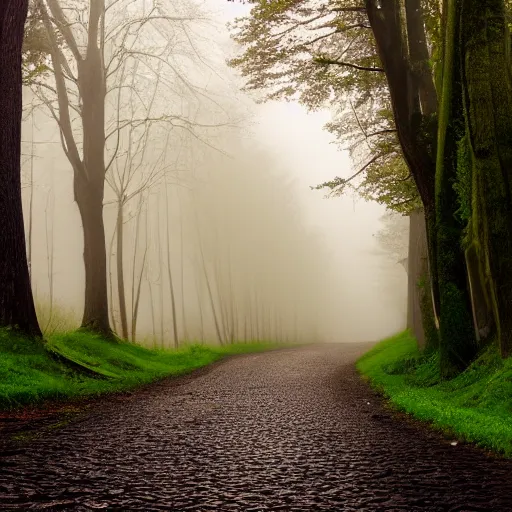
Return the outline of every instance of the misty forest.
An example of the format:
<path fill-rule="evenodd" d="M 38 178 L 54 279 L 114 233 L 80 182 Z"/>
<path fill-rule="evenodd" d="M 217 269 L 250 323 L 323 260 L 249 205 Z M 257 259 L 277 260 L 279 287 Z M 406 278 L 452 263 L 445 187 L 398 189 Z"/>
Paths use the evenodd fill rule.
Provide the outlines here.
<path fill-rule="evenodd" d="M 0 508 L 15 510 L 512 510 L 512 124 L 512 2 L 501 0 L 1 0 L 0 15 Z"/>

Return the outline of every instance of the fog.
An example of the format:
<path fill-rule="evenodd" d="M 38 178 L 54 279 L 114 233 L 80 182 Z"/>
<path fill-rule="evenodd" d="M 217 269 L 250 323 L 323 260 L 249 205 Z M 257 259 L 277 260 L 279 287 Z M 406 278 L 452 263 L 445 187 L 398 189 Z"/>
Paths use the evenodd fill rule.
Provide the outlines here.
<path fill-rule="evenodd" d="M 332 136 L 322 129 L 331 114 L 327 111 L 308 113 L 298 104 L 277 102 L 260 105 L 240 92 L 241 80 L 223 62 L 234 50 L 222 25 L 247 7 L 226 2 L 224 6 L 212 1 L 201 6 L 202 11 L 209 11 L 210 21 L 188 27 L 188 35 L 194 38 L 194 59 L 178 56 L 171 62 L 188 81 L 178 80 L 165 66 L 145 72 L 132 63 L 124 67 L 113 95 L 107 96 L 107 123 L 119 129 L 120 115 L 160 121 L 122 128 L 118 141 L 107 144 L 106 157 L 113 156 L 105 190 L 104 211 L 108 259 L 109 294 L 112 326 L 120 331 L 118 215 L 119 197 L 123 198 L 123 275 L 129 335 L 144 343 L 169 346 L 185 341 L 223 342 L 241 340 L 357 342 L 380 339 L 405 327 L 406 273 L 403 266 L 383 247 L 377 235 L 383 228 L 383 207 L 352 196 L 326 200 L 322 191 L 311 191 L 309 187 L 337 176 L 349 176 L 352 171 L 349 155 L 333 144 Z M 80 324 L 84 298 L 83 237 L 80 216 L 73 198 L 73 172 L 62 148 L 58 124 L 28 88 L 24 95 L 27 108 L 23 125 L 23 197 L 33 285 L 42 329 L 51 330 L 76 327 Z M 148 2 L 129 2 L 133 9 L 148 9 Z M 164 116 L 179 118 L 180 123 L 160 122 Z M 159 36 L 150 35 L 152 46 L 159 46 Z M 75 123 L 73 129 L 79 138 L 80 126 Z M 181 37 L 176 32 L 175 49 Z"/>

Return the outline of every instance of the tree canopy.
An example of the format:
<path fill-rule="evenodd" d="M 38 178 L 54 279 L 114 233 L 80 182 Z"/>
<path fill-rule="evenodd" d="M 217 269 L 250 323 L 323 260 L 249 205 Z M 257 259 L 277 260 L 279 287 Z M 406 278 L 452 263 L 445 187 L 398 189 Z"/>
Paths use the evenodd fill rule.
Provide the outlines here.
<path fill-rule="evenodd" d="M 23 45 L 22 75 L 24 85 L 31 85 L 37 77 L 50 71 L 49 63 L 50 45 L 42 20 L 41 13 L 35 2 L 32 0 L 29 3 L 29 10 L 25 26 L 25 33 Z"/>
<path fill-rule="evenodd" d="M 351 177 L 336 177 L 316 188 L 328 187 L 335 196 L 343 192 L 347 186 L 357 189 L 363 197 L 376 200 L 397 211 L 405 213 L 418 207 L 419 199 L 413 177 L 405 164 L 397 134 L 386 76 L 379 57 L 366 9 L 360 2 L 347 0 L 340 2 L 323 0 L 319 3 L 312 1 L 254 2 L 250 15 L 237 19 L 231 26 L 234 40 L 242 46 L 244 52 L 230 61 L 231 65 L 238 68 L 245 79 L 245 90 L 263 92 L 262 99 L 295 99 L 312 110 L 328 106 L 333 113 L 333 119 L 326 127 L 344 147 L 350 149 L 355 165 L 355 171 Z M 436 2 L 426 2 L 428 25 L 433 38 L 438 28 Z"/>

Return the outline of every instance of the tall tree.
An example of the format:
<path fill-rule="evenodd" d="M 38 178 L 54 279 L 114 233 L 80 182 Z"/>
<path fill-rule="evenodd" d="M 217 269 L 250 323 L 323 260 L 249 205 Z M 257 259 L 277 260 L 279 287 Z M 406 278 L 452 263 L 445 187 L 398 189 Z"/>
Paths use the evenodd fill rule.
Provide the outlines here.
<path fill-rule="evenodd" d="M 469 297 L 466 279 L 466 266 L 459 263 L 463 261 L 462 227 L 455 215 L 456 209 L 456 193 L 452 184 L 456 181 L 457 165 L 457 143 L 463 130 L 462 95 L 462 79 L 460 69 L 460 47 L 457 41 L 461 27 L 457 4 L 458 0 L 447 0 L 444 5 L 445 24 L 444 29 L 442 77 L 440 81 L 440 99 L 436 173 L 436 234 L 437 256 L 440 296 L 440 338 L 441 372 L 447 377 L 466 366 L 474 354 L 474 344 L 470 343 L 474 339 Z"/>
<path fill-rule="evenodd" d="M 64 150 L 73 168 L 74 178 L 74 196 L 81 216 L 84 236 L 85 298 L 82 326 L 106 334 L 111 332 L 108 309 L 105 233 L 103 215 L 104 180 L 106 171 L 105 152 L 105 116 L 106 76 L 104 65 L 103 34 L 105 7 L 104 0 L 91 0 L 85 50 L 81 50 L 67 18 L 58 0 L 49 0 L 46 5 L 42 0 L 38 0 L 37 6 L 40 10 L 50 44 L 50 51 L 55 77 L 55 90 L 58 100 L 58 112 L 51 110 L 61 129 Z M 83 152 L 81 156 L 72 128 L 72 105 L 65 80 L 72 80 L 77 86 L 81 104 L 79 111 L 82 123 L 83 137 Z M 76 76 L 58 43 L 57 33 L 65 40 L 67 49 L 73 57 L 76 68 Z"/>
<path fill-rule="evenodd" d="M 420 0 L 407 0 L 404 10 L 402 3 L 394 0 L 365 0 L 365 8 L 374 37 L 379 57 L 386 74 L 394 120 L 403 154 L 415 182 L 424 207 L 429 247 L 429 255 L 433 285 L 434 305 L 439 313 L 440 303 L 437 266 L 436 236 L 434 231 L 436 223 L 435 210 L 435 145 L 437 98 L 432 72 L 427 63 L 429 55 Z"/>
<path fill-rule="evenodd" d="M 163 161 L 168 144 L 161 149 L 159 157 L 147 158 L 147 153 L 151 152 L 150 139 L 156 135 L 152 129 L 151 117 L 154 102 L 159 91 L 159 80 L 157 76 L 147 109 L 143 107 L 144 112 L 136 113 L 137 102 L 135 98 L 136 93 L 135 82 L 139 66 L 135 65 L 132 71 L 131 86 L 127 82 L 123 87 L 129 89 L 128 102 L 129 118 L 134 119 L 139 113 L 141 118 L 145 117 L 148 121 L 140 121 L 140 123 L 131 123 L 122 130 L 121 126 L 121 120 L 118 116 L 116 129 L 126 132 L 119 136 L 118 144 L 127 149 L 117 153 L 105 177 L 107 183 L 115 194 L 115 201 L 117 209 L 117 217 L 115 235 L 117 240 L 116 257 L 116 267 L 121 330 L 119 334 L 125 339 L 129 339 L 129 320 L 125 288 L 124 226 L 126 219 L 125 211 L 130 201 L 138 196 L 141 200 L 143 193 L 155 185 L 162 176 L 164 171 Z M 133 315 L 135 303 L 135 281 L 132 279 L 132 314 L 131 323 L 134 323 Z M 119 90 L 117 109 L 122 109 L 121 100 L 121 86 Z M 140 219 L 141 203 L 139 202 L 137 221 L 137 227 Z M 137 247 L 138 236 L 133 247 Z M 131 272 L 136 272 L 134 267 Z"/>
<path fill-rule="evenodd" d="M 28 14 L 25 26 L 25 33 L 23 45 L 22 75 L 24 85 L 30 85 L 36 80 L 50 71 L 48 64 L 50 50 L 48 38 L 42 20 L 40 10 L 37 5 L 37 0 L 29 0 Z"/>
<path fill-rule="evenodd" d="M 457 65 L 461 72 L 460 80 L 462 91 L 458 106 L 459 120 L 457 164 L 460 186 L 458 190 L 462 196 L 469 225 L 466 241 L 469 250 L 476 255 L 479 264 L 473 282 L 480 280 L 481 289 L 486 290 L 493 314 L 500 346 L 503 356 L 512 355 L 512 115 L 512 79 L 510 53 L 511 49 L 509 28 L 508 3 L 501 0 L 466 0 L 462 2 L 451 1 L 446 7 L 449 13 L 453 11 L 460 30 L 453 43 L 454 53 L 461 58 Z"/>
<path fill-rule="evenodd" d="M 190 4 L 156 3 L 147 10 L 144 5 L 136 7 L 131 0 L 90 0 L 79 2 L 68 0 L 36 0 L 46 31 L 51 56 L 53 76 L 50 82 L 39 80 L 32 82 L 33 89 L 46 105 L 59 126 L 64 150 L 73 170 L 74 182 L 74 197 L 80 213 L 84 236 L 85 302 L 82 326 L 107 334 L 112 330 L 109 322 L 105 230 L 103 216 L 104 187 L 107 173 L 123 150 L 122 143 L 128 138 L 123 135 L 131 127 L 139 127 L 143 124 L 165 124 L 167 131 L 178 127 L 193 133 L 195 126 L 171 99 L 179 91 L 185 90 L 197 101 L 208 98 L 202 87 L 192 84 L 183 70 L 191 64 L 204 63 L 190 35 L 191 25 L 205 18 Z M 160 76 L 158 97 L 164 91 L 168 94 L 167 101 L 161 103 L 150 113 L 144 107 L 148 92 Z M 124 80 L 140 64 L 133 87 L 127 87 Z M 130 96 L 137 99 L 133 117 L 126 106 L 130 101 Z M 220 124 L 204 124 L 202 128 L 216 127 Z M 127 331 L 126 319 L 122 330 Z M 210 107 L 216 103 L 210 99 Z"/>
<path fill-rule="evenodd" d="M 0 327 L 14 327 L 31 336 L 40 336 L 41 332 L 37 321 L 31 288 L 27 259 L 22 209 L 20 164 L 21 146 L 22 92 L 22 51 L 24 27 L 28 9 L 28 0 L 5 0 L 0 5 L 0 110 L 2 117 L 0 124 L 0 213 L 2 220 L 2 227 L 0 231 Z"/>

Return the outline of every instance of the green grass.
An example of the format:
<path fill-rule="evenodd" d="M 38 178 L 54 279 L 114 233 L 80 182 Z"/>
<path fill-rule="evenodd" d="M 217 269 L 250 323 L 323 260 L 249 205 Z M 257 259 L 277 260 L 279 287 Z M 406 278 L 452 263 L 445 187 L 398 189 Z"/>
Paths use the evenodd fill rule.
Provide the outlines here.
<path fill-rule="evenodd" d="M 418 419 L 428 422 L 433 426 L 462 440 L 473 443 L 508 457 L 512 457 L 512 359 L 502 360 L 495 347 L 488 347 L 468 369 L 450 381 L 440 381 L 438 366 L 438 354 L 423 355 L 418 350 L 416 341 L 408 331 L 381 342 L 358 360 L 357 368 L 371 383 L 376 389 L 384 394 L 397 409 L 411 414 Z"/>
<path fill-rule="evenodd" d="M 98 336 L 87 332 L 78 332 L 51 335 L 46 343 L 27 340 L 7 330 L 0 330 L 0 410 L 14 409 L 23 406 L 37 404 L 47 400 L 71 399 L 127 390 L 165 377 L 181 375 L 214 362 L 226 356 L 267 350 L 280 347 L 271 343 L 242 343 L 223 346 L 189 345 L 175 351 L 167 350 L 151 350 L 135 344 L 105 340 Z"/>

